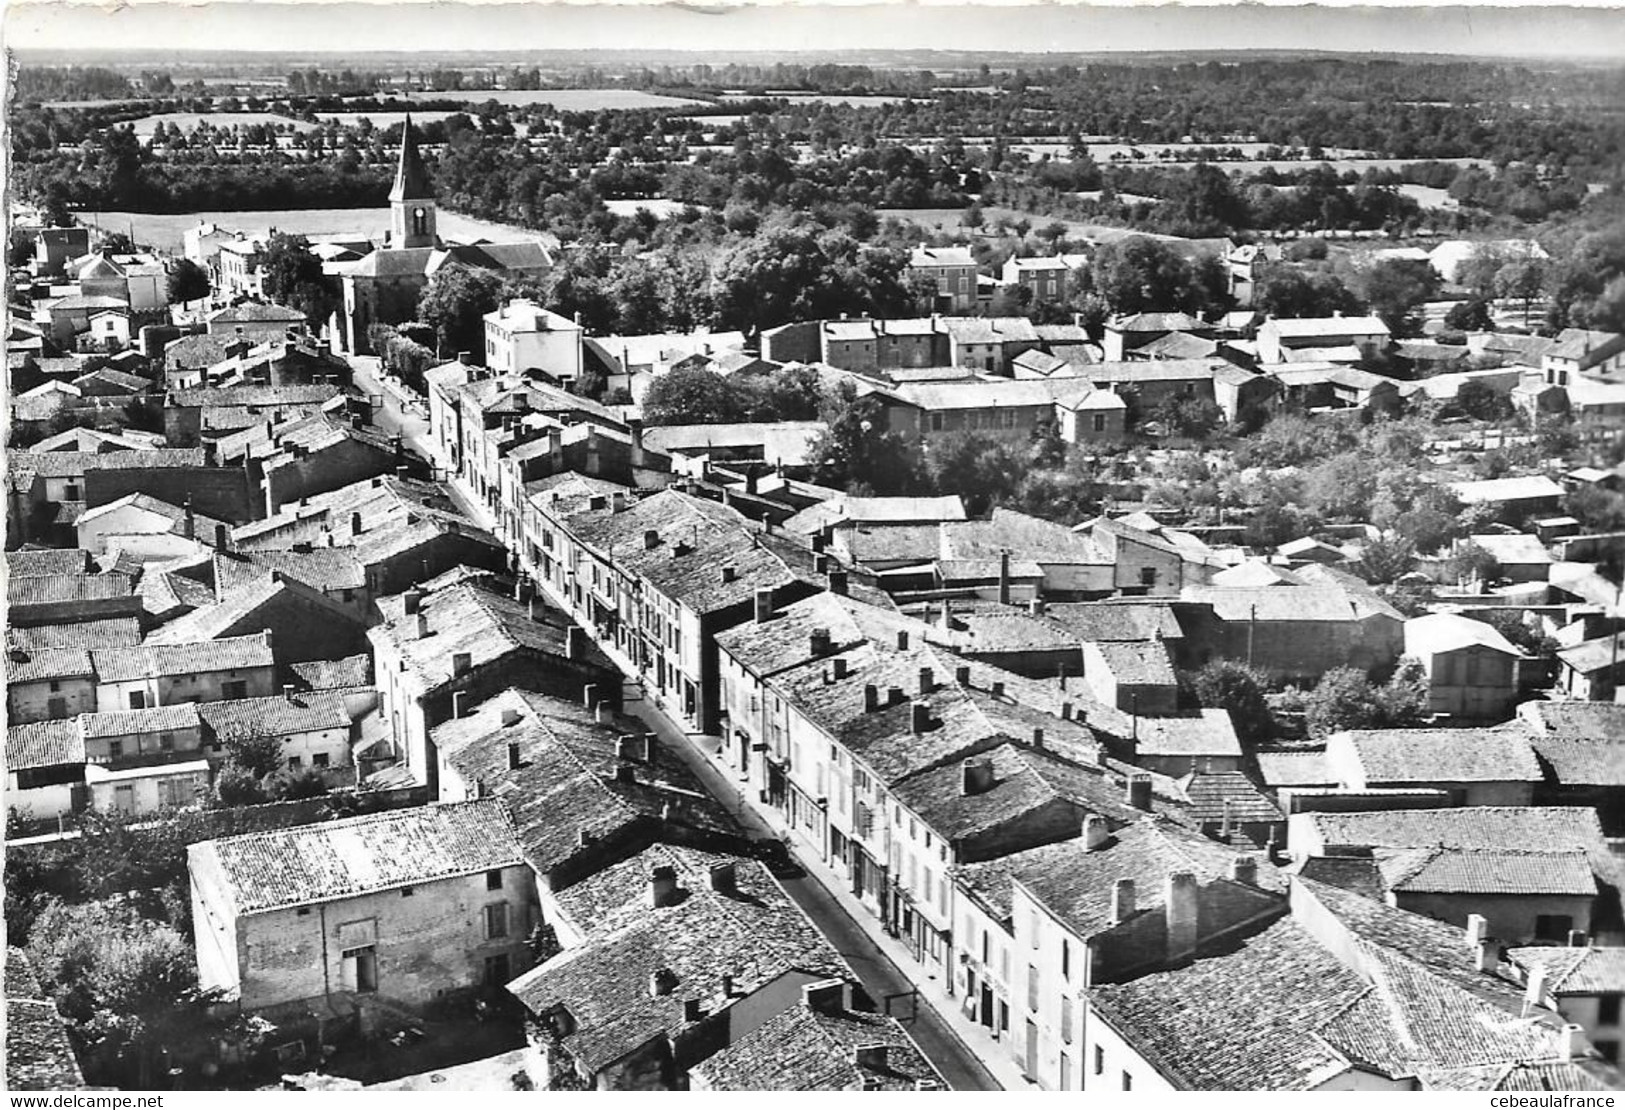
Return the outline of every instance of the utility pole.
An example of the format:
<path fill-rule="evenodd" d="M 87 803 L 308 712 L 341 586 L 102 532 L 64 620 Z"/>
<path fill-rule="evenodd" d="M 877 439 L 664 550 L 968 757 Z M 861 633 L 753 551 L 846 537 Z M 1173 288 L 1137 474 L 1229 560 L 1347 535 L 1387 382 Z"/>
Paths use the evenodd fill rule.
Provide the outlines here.
<path fill-rule="evenodd" d="M 1250 669 L 1254 663 L 1254 637 L 1256 621 L 1256 602 L 1250 606 L 1250 612 L 1248 626 L 1247 662 Z"/>

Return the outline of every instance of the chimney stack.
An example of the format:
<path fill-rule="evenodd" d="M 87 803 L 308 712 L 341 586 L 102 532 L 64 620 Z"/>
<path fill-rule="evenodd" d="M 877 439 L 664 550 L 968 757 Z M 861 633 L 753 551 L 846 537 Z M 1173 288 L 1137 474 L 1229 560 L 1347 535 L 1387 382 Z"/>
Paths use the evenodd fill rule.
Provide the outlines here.
<path fill-rule="evenodd" d="M 873 683 L 864 685 L 864 712 L 875 712 L 879 707 L 879 687 Z"/>
<path fill-rule="evenodd" d="M 471 652 L 459 652 L 452 655 L 452 668 L 454 677 L 466 674 L 471 668 Z"/>
<path fill-rule="evenodd" d="M 995 699 L 1002 699 L 1005 693 L 1005 684 L 1001 681 L 996 681 L 991 684 L 990 691 L 990 695 Z"/>
<path fill-rule="evenodd" d="M 503 727 L 510 727 L 519 723 L 521 716 L 520 712 L 517 708 L 511 707 L 504 707 L 501 711 L 501 723 Z"/>
<path fill-rule="evenodd" d="M 1011 601 L 1010 556 L 1009 550 L 1003 550 L 1000 555 L 1000 564 L 998 590 L 998 601 L 1004 605 L 1009 605 Z"/>
<path fill-rule="evenodd" d="M 1105 818 L 1091 813 L 1085 817 L 1082 828 L 1082 837 L 1085 850 L 1090 852 L 1099 850 L 1105 847 L 1110 837 L 1109 825 Z"/>
<path fill-rule="evenodd" d="M 668 968 L 660 968 L 650 975 L 649 985 L 650 997 L 661 997 L 670 995 L 676 984 L 676 975 Z"/>
<path fill-rule="evenodd" d="M 659 542 L 659 534 L 657 530 L 652 529 L 644 530 L 643 537 L 643 543 L 645 550 L 651 550 L 657 546 Z"/>
<path fill-rule="evenodd" d="M 420 610 L 415 614 L 415 622 L 414 626 L 415 638 L 420 639 L 426 638 L 430 633 L 428 615 Z"/>
<path fill-rule="evenodd" d="M 701 1000 L 692 998 L 684 1000 L 684 1021 L 691 1024 L 700 1021 L 704 1015 Z"/>
<path fill-rule="evenodd" d="M 229 546 L 229 527 L 223 523 L 219 523 L 215 525 L 214 534 L 214 547 L 220 551 L 226 551 Z"/>
<path fill-rule="evenodd" d="M 596 684 L 583 684 L 583 689 L 582 698 L 584 707 L 590 709 L 596 706 L 598 702 L 598 688 Z"/>
<path fill-rule="evenodd" d="M 756 623 L 760 624 L 771 620 L 774 607 L 774 591 L 772 587 L 763 587 L 756 589 L 754 603 L 754 618 Z"/>
<path fill-rule="evenodd" d="M 1587 1046 L 1583 1026 L 1570 1022 L 1564 1024 L 1560 1032 L 1558 1054 L 1562 1061 L 1572 1061 L 1578 1057 L 1585 1055 Z"/>
<path fill-rule="evenodd" d="M 507 754 L 508 768 L 510 771 L 520 769 L 522 765 L 521 746 L 518 742 L 510 742 L 507 746 Z"/>
<path fill-rule="evenodd" d="M 990 791 L 995 784 L 993 763 L 991 759 L 986 757 L 973 757 L 962 762 L 962 793 L 966 796 L 978 795 Z"/>
<path fill-rule="evenodd" d="M 452 718 L 461 719 L 467 715 L 468 695 L 466 691 L 454 691 L 452 697 Z"/>
<path fill-rule="evenodd" d="M 1115 882 L 1112 895 L 1110 925 L 1120 925 L 1136 912 L 1135 900 L 1136 896 L 1134 879 L 1122 878 Z"/>
<path fill-rule="evenodd" d="M 350 520 L 350 530 L 352 536 L 359 535 L 363 533 L 363 520 L 362 515 L 359 511 L 351 513 Z"/>
<path fill-rule="evenodd" d="M 585 658 L 587 650 L 586 631 L 581 625 L 573 624 L 566 628 L 566 658 L 572 660 L 579 661 Z"/>
<path fill-rule="evenodd" d="M 294 697 L 295 687 L 290 684 L 284 684 L 282 688 L 284 699 L 289 702 L 294 701 Z"/>
<path fill-rule="evenodd" d="M 899 630 L 896 635 L 896 643 L 898 651 L 908 651 L 910 642 L 908 630 Z"/>
<path fill-rule="evenodd" d="M 424 594 L 414 589 L 406 591 L 403 597 L 403 612 L 408 615 L 419 613 Z"/>
<path fill-rule="evenodd" d="M 931 717 L 929 704 L 924 702 L 914 702 L 912 706 L 911 721 L 911 731 L 917 735 L 929 730 Z"/>
<path fill-rule="evenodd" d="M 807 983 L 802 986 L 802 1003 L 807 1010 L 828 1015 L 839 1015 L 845 1008 L 846 983 L 837 979 Z"/>
<path fill-rule="evenodd" d="M 737 875 L 735 865 L 731 862 L 712 864 L 708 873 L 708 885 L 712 891 L 730 895 L 735 893 L 737 889 Z"/>
<path fill-rule="evenodd" d="M 1045 742 L 1045 733 L 1042 727 L 1035 726 L 1032 731 L 1032 746 L 1036 749 L 1043 750 Z"/>
<path fill-rule="evenodd" d="M 1230 870 L 1230 877 L 1232 881 L 1249 886 L 1257 886 L 1257 862 L 1255 858 L 1249 855 L 1238 855 L 1232 860 Z"/>
<path fill-rule="evenodd" d="M 721 567 L 721 581 L 726 584 L 736 582 L 738 575 L 736 566 L 732 564 L 726 564 Z"/>
<path fill-rule="evenodd" d="M 934 673 L 932 667 L 920 667 L 918 675 L 918 688 L 920 696 L 927 696 L 935 691 Z"/>
<path fill-rule="evenodd" d="M 195 515 L 190 497 L 187 497 L 184 508 L 184 537 L 189 540 L 195 539 Z"/>
<path fill-rule="evenodd" d="M 1568 946 L 1583 948 L 1588 946 L 1589 942 L 1587 933 L 1583 930 L 1570 930 L 1568 934 Z"/>
<path fill-rule="evenodd" d="M 955 678 L 956 684 L 962 687 L 969 687 L 971 683 L 970 668 L 968 665 L 958 665 L 955 669 Z"/>
<path fill-rule="evenodd" d="M 648 901 L 650 908 L 662 908 L 673 904 L 678 893 L 678 887 L 675 868 L 670 865 L 655 865 L 650 872 L 648 886 Z"/>
<path fill-rule="evenodd" d="M 809 652 L 814 657 L 821 657 L 830 653 L 832 649 L 832 635 L 830 630 L 826 628 L 816 628 L 809 633 Z"/>
<path fill-rule="evenodd" d="M 848 671 L 848 662 L 846 658 L 842 657 L 837 657 L 831 662 L 832 674 L 832 678 L 838 681 L 847 677 Z"/>
<path fill-rule="evenodd" d="M 847 572 L 843 569 L 832 569 L 828 573 L 828 586 L 829 592 L 844 597 L 848 592 L 848 583 Z"/>
<path fill-rule="evenodd" d="M 620 762 L 615 766 L 614 777 L 616 782 L 624 784 L 636 784 L 635 768 L 629 763 Z"/>
<path fill-rule="evenodd" d="M 1127 782 L 1127 796 L 1128 804 L 1137 809 L 1144 811 L 1150 811 L 1152 803 L 1152 780 L 1149 775 L 1137 773 L 1129 775 Z"/>

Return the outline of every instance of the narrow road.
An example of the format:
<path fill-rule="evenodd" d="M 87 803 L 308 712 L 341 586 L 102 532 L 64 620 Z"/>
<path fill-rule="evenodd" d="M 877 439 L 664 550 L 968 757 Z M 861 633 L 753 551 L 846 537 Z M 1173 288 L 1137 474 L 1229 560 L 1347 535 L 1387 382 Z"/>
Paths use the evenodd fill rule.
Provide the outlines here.
<path fill-rule="evenodd" d="M 879 949 L 864 929 L 810 873 L 800 878 L 780 879 L 781 885 L 855 971 L 864 989 L 879 1004 L 889 997 L 914 994 L 912 981 Z M 898 1016 L 918 1046 L 952 1089 L 997 1091 L 1004 1089 L 923 997 L 915 996 L 910 1018 L 906 1007 Z M 704 786 L 753 836 L 778 840 L 777 832 L 744 802 L 736 785 L 694 745 L 687 734 L 649 700 L 627 702 L 627 710 L 640 718 L 661 737 L 666 746 L 685 760 Z"/>

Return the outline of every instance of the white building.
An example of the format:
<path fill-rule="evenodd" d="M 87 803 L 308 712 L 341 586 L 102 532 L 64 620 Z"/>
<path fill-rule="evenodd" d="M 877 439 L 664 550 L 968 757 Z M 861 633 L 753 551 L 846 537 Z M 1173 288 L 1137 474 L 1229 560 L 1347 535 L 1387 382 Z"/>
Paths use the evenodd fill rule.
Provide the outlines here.
<path fill-rule="evenodd" d="M 484 317 L 486 366 L 499 374 L 521 374 L 531 371 L 541 371 L 555 381 L 566 383 L 580 376 L 582 364 L 582 329 L 578 323 L 527 300 L 515 300 Z"/>

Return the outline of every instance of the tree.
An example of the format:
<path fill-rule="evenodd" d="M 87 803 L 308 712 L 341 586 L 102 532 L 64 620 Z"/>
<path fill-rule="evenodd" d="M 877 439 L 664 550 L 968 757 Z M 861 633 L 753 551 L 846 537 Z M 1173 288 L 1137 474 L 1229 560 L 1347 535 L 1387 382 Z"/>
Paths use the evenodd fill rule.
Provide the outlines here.
<path fill-rule="evenodd" d="M 1207 294 L 1196 281 L 1193 269 L 1185 259 L 1162 243 L 1142 236 L 1134 236 L 1100 247 L 1091 266 L 1093 285 L 1117 313 L 1176 310 L 1195 311 L 1205 306 Z"/>
<path fill-rule="evenodd" d="M 745 418 L 744 398 L 722 376 L 703 368 L 681 367 L 653 380 L 644 401 L 644 418 L 650 426 L 673 424 L 709 424 L 737 422 Z"/>
<path fill-rule="evenodd" d="M 1509 397 L 1478 380 L 1470 379 L 1459 385 L 1454 404 L 1463 414 L 1473 419 L 1491 422 L 1506 419 L 1513 414 L 1513 406 Z"/>
<path fill-rule="evenodd" d="M 270 800 L 261 777 L 244 767 L 229 762 L 220 768 L 214 782 L 212 803 L 219 808 L 232 808 L 243 806 L 260 805 Z"/>
<path fill-rule="evenodd" d="M 454 263 L 439 269 L 431 278 L 420 297 L 417 308 L 417 317 L 434 329 L 440 355 L 445 356 L 468 350 L 483 364 L 485 346 L 483 317 L 500 306 L 503 293 L 503 278 L 495 271 Z"/>
<path fill-rule="evenodd" d="M 1169 435 L 1197 439 L 1204 439 L 1220 426 L 1224 418 L 1223 412 L 1216 403 L 1197 396 L 1186 396 L 1172 393 L 1157 406 L 1153 418 L 1161 422 Z"/>
<path fill-rule="evenodd" d="M 977 432 L 960 432 L 945 436 L 931 444 L 926 460 L 927 472 L 935 489 L 942 494 L 959 494 L 963 499 L 968 513 L 973 516 L 982 516 L 995 504 L 1011 496 L 1024 467 L 1016 452 L 999 440 Z"/>
<path fill-rule="evenodd" d="M 1244 743 L 1256 743 L 1268 739 L 1275 731 L 1275 721 L 1265 696 L 1267 678 L 1262 672 L 1237 661 L 1215 660 L 1187 677 L 1189 688 L 1204 708 L 1224 709 L 1229 715 L 1238 737 Z"/>
<path fill-rule="evenodd" d="M 1477 544 L 1468 541 L 1459 544 L 1453 552 L 1439 564 L 1438 577 L 1441 583 L 1449 584 L 1479 581 L 1488 583 L 1501 577 L 1501 566 L 1493 555 Z"/>
<path fill-rule="evenodd" d="M 169 303 L 184 303 L 207 297 L 212 289 L 207 271 L 192 260 L 181 258 L 172 264 L 167 277 L 167 298 Z"/>
<path fill-rule="evenodd" d="M 1385 259 L 1372 264 L 1365 272 L 1362 280 L 1364 297 L 1370 308 L 1396 336 L 1413 333 L 1417 326 L 1416 311 L 1437 293 L 1442 280 L 1429 262 L 1415 259 Z"/>
<path fill-rule="evenodd" d="M 1494 276 L 1494 290 L 1499 297 L 1523 301 L 1523 317 L 1525 326 L 1529 326 L 1531 305 L 1534 300 L 1542 295 L 1549 277 L 1549 268 L 1544 260 L 1532 256 L 1508 262 L 1497 270 Z"/>
<path fill-rule="evenodd" d="M 811 455 L 818 460 L 817 481 L 845 489 L 849 492 L 894 495 L 910 493 L 919 485 L 919 462 L 912 444 L 902 434 L 888 430 L 886 408 L 875 395 L 858 397 L 853 383 L 844 380 L 828 404 L 824 416 L 827 428 L 814 447 Z"/>
<path fill-rule="evenodd" d="M 1447 312 L 1444 322 L 1447 328 L 1456 331 L 1466 331 L 1475 332 L 1492 330 L 1494 325 L 1488 301 L 1481 297 L 1476 297 L 1456 304 Z"/>
<path fill-rule="evenodd" d="M 262 256 L 263 287 L 267 295 L 273 300 L 303 313 L 313 328 L 320 329 L 338 304 L 338 298 L 330 280 L 323 274 L 321 260 L 311 253 L 305 236 L 277 232 L 272 235 Z"/>
<path fill-rule="evenodd" d="M 1350 666 L 1329 670 L 1304 698 L 1306 724 L 1312 737 L 1321 740 L 1336 732 L 1351 729 L 1406 727 L 1420 723 L 1427 709 L 1427 681 L 1414 661 L 1402 661 L 1391 680 L 1383 686 L 1375 686 L 1363 671 Z"/>
<path fill-rule="evenodd" d="M 1353 571 L 1368 582 L 1380 585 L 1389 585 L 1412 570 L 1415 560 L 1415 545 L 1403 535 L 1387 535 L 1368 542 L 1351 566 Z"/>

